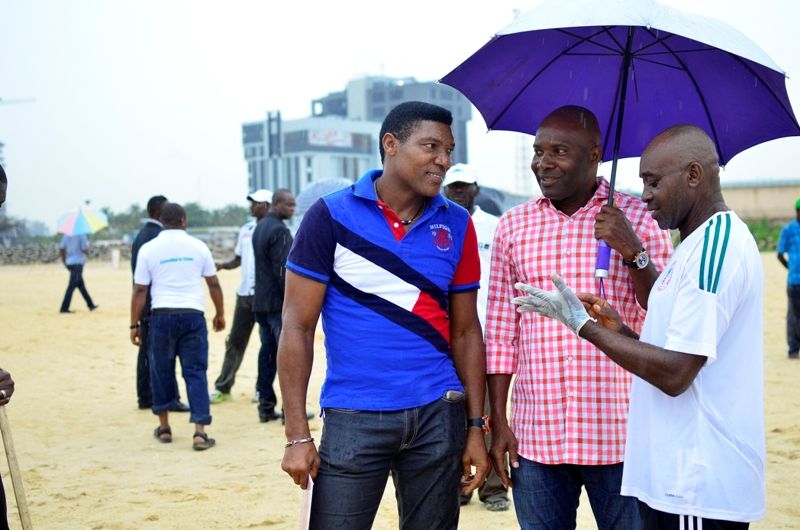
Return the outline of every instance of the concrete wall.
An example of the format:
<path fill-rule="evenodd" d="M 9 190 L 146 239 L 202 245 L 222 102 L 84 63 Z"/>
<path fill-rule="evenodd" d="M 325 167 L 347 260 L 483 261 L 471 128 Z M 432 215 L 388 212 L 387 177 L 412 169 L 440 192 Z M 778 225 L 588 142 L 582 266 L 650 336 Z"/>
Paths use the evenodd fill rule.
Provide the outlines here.
<path fill-rule="evenodd" d="M 742 218 L 748 220 L 766 218 L 772 220 L 788 220 L 795 217 L 795 202 L 800 196 L 800 182 L 791 184 L 777 185 L 769 185 L 725 186 L 722 191 L 727 205 L 735 211 Z"/>

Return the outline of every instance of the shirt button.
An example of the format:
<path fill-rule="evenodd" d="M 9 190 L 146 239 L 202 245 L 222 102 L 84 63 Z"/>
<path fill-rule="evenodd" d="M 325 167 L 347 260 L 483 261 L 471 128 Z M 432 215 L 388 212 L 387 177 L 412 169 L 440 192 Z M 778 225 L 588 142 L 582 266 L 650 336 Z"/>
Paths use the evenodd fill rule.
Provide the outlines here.
<path fill-rule="evenodd" d="M 378 208 L 382 210 L 383 208 L 383 207 L 379 205 Z"/>
<path fill-rule="evenodd" d="M 568 256 L 572 256 L 570 255 L 572 254 L 570 250 L 568 250 L 564 253 Z"/>
<path fill-rule="evenodd" d="M 398 228 L 399 226 L 399 224 L 395 222 L 393 226 L 395 227 L 393 228 Z"/>

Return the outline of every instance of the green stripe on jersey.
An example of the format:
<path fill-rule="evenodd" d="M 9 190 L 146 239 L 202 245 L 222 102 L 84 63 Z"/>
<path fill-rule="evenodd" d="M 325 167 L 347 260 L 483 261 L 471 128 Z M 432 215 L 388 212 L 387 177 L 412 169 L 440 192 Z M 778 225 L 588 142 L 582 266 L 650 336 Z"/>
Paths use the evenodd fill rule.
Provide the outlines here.
<path fill-rule="evenodd" d="M 717 292 L 721 270 L 724 262 L 730 234 L 731 224 L 730 214 L 726 213 L 717 218 L 717 222 L 713 219 L 707 224 L 704 235 L 704 241 L 700 269 L 699 285 L 700 289 L 713 293 Z M 712 235 L 712 226 L 714 229 Z"/>

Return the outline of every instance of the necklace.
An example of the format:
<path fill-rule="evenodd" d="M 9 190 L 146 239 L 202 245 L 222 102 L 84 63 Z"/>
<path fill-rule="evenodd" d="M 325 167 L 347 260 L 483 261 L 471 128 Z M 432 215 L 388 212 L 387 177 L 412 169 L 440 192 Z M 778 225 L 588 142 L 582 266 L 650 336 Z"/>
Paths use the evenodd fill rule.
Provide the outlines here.
<path fill-rule="evenodd" d="M 424 199 L 420 206 L 416 212 L 411 218 L 405 219 L 400 219 L 400 223 L 404 226 L 407 226 L 413 223 L 419 216 L 422 212 L 425 206 L 426 202 Z M 375 195 L 378 200 L 385 203 L 380 196 L 377 187 L 377 178 L 373 183 Z"/>

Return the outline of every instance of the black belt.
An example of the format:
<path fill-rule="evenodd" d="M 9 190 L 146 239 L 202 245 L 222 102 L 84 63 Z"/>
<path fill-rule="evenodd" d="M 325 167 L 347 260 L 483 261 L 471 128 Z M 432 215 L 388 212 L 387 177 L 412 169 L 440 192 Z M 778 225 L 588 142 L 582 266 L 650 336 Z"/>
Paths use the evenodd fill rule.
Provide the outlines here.
<path fill-rule="evenodd" d="M 152 308 L 152 314 L 198 314 L 202 315 L 203 311 L 193 309 L 183 308 Z"/>

